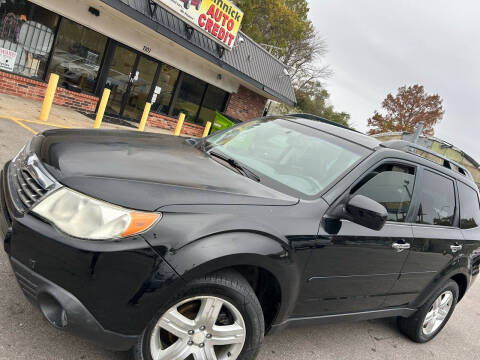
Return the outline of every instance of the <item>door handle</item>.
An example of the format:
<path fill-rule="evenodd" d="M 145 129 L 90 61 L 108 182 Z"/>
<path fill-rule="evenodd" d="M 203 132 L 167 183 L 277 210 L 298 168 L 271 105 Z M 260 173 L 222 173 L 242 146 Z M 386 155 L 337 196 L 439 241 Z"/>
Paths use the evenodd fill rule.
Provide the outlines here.
<path fill-rule="evenodd" d="M 455 253 L 461 250 L 462 250 L 462 245 L 455 244 L 450 246 L 452 253 Z"/>
<path fill-rule="evenodd" d="M 410 249 L 410 244 L 408 243 L 393 243 L 391 247 L 397 250 L 397 252 L 403 252 L 401 251 L 406 250 Z"/>

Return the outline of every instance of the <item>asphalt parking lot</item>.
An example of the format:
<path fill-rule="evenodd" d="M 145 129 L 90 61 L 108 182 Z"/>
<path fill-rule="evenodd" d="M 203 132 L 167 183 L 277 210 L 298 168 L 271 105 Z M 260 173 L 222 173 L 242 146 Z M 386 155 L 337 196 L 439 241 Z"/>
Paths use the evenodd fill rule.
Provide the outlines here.
<path fill-rule="evenodd" d="M 421 345 L 412 343 L 397 331 L 394 319 L 386 319 L 354 323 L 342 323 L 303 328 L 290 329 L 266 338 L 259 360 L 361 359 L 480 359 L 480 285 L 475 284 L 459 305 L 445 329 L 430 343 Z M 106 351 L 81 339 L 51 328 L 36 309 L 25 299 L 14 278 L 6 255 L 1 249 L 0 254 L 0 359 L 16 360 L 21 359 L 63 359 L 128 360 L 129 354 Z M 0 118 L 0 161 L 2 165 L 13 156 L 33 134 L 26 128 L 11 120 Z M 36 124 L 26 124 L 34 131 L 40 131 L 48 127 Z"/>

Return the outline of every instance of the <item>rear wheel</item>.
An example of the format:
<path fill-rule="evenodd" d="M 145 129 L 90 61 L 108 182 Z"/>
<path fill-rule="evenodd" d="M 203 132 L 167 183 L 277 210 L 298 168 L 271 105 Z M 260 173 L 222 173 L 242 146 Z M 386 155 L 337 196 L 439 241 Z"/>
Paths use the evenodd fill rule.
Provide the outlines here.
<path fill-rule="evenodd" d="M 415 314 L 408 318 L 398 318 L 398 324 L 401 331 L 411 339 L 416 342 L 423 343 L 431 340 L 441 331 L 448 321 L 453 312 L 458 300 L 459 288 L 457 282 L 450 280 L 437 290 L 432 296 Z"/>
<path fill-rule="evenodd" d="M 134 349 L 134 359 L 139 360 L 170 360 L 175 359 L 198 360 L 254 360 L 263 340 L 264 327 L 262 310 L 253 290 L 245 279 L 239 274 L 233 271 L 229 271 L 210 275 L 187 284 L 186 289 L 172 300 L 169 305 L 154 318 L 142 335 Z"/>

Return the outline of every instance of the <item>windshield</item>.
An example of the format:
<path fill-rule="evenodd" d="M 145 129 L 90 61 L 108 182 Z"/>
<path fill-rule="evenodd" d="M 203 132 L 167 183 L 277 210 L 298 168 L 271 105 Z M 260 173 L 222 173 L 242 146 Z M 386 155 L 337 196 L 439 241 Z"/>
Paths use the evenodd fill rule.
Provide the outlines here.
<path fill-rule="evenodd" d="M 315 196 L 324 190 L 330 183 L 357 163 L 370 152 L 365 148 L 337 137 L 309 127 L 282 119 L 263 119 L 245 123 L 209 137 L 205 141 L 205 151 L 219 152 L 235 160 L 242 165 L 247 167 L 260 177 L 262 182 L 277 188 L 280 184 L 280 191 L 286 191 L 285 187 L 299 193 L 309 196 Z"/>

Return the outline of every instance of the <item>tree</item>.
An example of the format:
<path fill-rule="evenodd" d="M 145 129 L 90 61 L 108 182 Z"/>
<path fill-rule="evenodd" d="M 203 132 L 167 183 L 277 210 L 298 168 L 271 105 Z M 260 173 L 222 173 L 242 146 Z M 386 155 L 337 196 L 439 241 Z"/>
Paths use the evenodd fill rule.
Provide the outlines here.
<path fill-rule="evenodd" d="M 368 119 L 369 134 L 375 134 L 392 131 L 399 132 L 408 132 L 413 133 L 420 122 L 424 124 L 423 134 L 428 135 L 433 135 L 434 131 L 433 127 L 443 118 L 444 112 L 442 104 L 442 100 L 438 94 L 430 95 L 426 93 L 423 86 L 419 85 L 408 86 L 410 87 L 403 86 L 398 89 L 397 95 L 388 94 L 382 103 L 382 106 L 384 110 L 384 114 L 375 111 L 373 116 Z"/>
<path fill-rule="evenodd" d="M 329 94 L 323 87 L 321 81 L 331 75 L 329 67 L 325 65 L 318 65 L 328 50 L 326 43 L 316 32 L 312 23 L 308 18 L 309 8 L 306 0 L 236 0 L 237 5 L 245 12 L 242 25 L 242 30 L 255 41 L 265 47 L 270 53 L 278 58 L 287 66 L 294 88 L 298 103 L 298 110 L 326 117 L 328 113 L 331 121 L 339 121 L 346 125 L 350 116 L 345 113 L 337 113 L 327 101 Z"/>
<path fill-rule="evenodd" d="M 336 112 L 331 104 L 329 104 L 329 99 L 330 95 L 327 90 L 322 87 L 321 83 L 317 82 L 316 87 L 317 91 L 307 92 L 297 91 L 297 104 L 301 111 L 319 116 L 339 123 L 345 126 L 349 126 L 350 114 L 343 112 Z M 315 85 L 311 87 L 313 89 Z"/>

